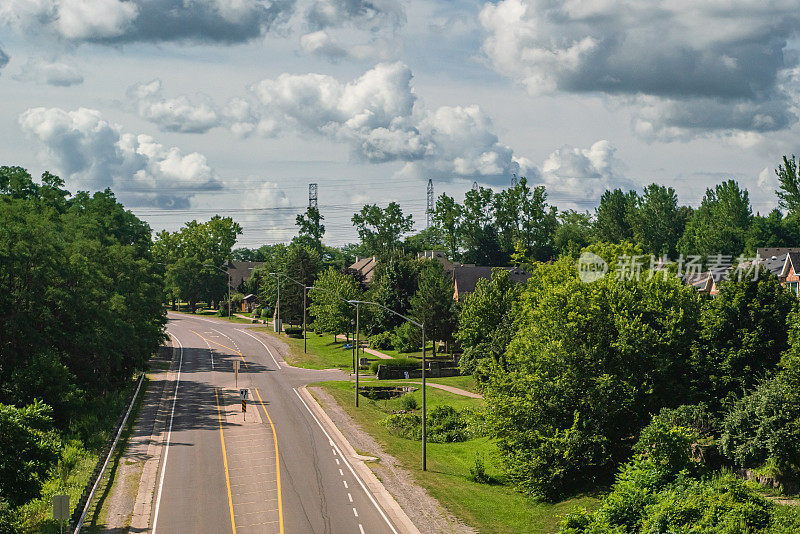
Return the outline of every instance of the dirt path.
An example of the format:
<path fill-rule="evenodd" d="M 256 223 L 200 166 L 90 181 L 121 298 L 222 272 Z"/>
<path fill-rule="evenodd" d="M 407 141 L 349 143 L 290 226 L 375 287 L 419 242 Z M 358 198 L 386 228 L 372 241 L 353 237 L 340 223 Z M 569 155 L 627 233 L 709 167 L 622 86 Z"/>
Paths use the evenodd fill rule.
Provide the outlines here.
<path fill-rule="evenodd" d="M 328 415 L 355 449 L 379 458 L 380 462 L 370 465 L 376 475 L 421 532 L 447 534 L 474 534 L 476 531 L 456 518 L 425 490 L 416 484 L 411 474 L 399 464 L 398 460 L 385 452 L 373 437 L 362 430 L 326 391 L 317 387 L 309 387 L 311 391 Z"/>

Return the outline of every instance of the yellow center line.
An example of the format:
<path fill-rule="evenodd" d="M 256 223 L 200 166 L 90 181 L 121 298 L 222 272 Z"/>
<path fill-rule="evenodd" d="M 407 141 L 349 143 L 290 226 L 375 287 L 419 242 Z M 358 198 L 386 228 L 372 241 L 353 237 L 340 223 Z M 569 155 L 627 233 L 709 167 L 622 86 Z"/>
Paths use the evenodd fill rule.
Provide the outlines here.
<path fill-rule="evenodd" d="M 260 402 L 261 406 L 268 418 L 273 434 L 276 458 L 275 458 L 277 478 L 277 494 L 278 500 L 279 522 L 279 528 L 280 534 L 284 534 L 283 518 L 282 513 L 281 481 L 280 476 L 280 470 L 278 446 L 277 436 L 274 425 L 262 399 L 259 390 L 255 386 L 255 390 Z"/>
<path fill-rule="evenodd" d="M 217 388 L 215 388 L 215 395 L 218 411 L 220 431 L 220 435 L 225 471 L 226 483 L 229 505 L 232 529 L 233 534 L 236 534 L 236 527 L 234 517 L 234 513 L 232 500 L 231 487 L 229 478 L 228 467 L 222 422 L 222 417 Z"/>
<path fill-rule="evenodd" d="M 279 526 L 280 534 L 284 534 L 283 518 L 282 513 L 282 502 L 279 455 L 277 435 L 273 422 L 266 408 L 263 400 L 257 387 L 254 387 L 262 408 L 266 415 L 271 427 L 273 435 L 276 457 L 275 461 L 276 467 L 277 493 L 278 500 L 279 522 Z M 222 344 L 206 338 L 192 329 L 191 331 L 206 341 L 217 345 L 237 353 L 241 358 L 246 368 L 248 367 L 244 356 L 240 351 Z M 236 532 L 233 520 L 233 507 L 228 476 L 227 459 L 225 458 L 224 437 L 223 440 L 223 455 L 225 459 L 226 477 L 226 481 L 228 485 L 228 492 L 231 514 L 231 518 L 234 534 Z M 220 415 L 220 432 L 222 437 L 221 414 Z M 219 409 L 219 403 L 217 399 L 218 411 Z"/>

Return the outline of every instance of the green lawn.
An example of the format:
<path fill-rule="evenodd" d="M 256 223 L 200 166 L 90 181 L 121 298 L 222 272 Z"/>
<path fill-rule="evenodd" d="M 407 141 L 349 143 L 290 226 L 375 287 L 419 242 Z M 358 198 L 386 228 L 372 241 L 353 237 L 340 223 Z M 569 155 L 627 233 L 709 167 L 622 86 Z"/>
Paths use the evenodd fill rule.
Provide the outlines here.
<path fill-rule="evenodd" d="M 474 393 L 482 393 L 478 390 L 473 375 L 467 375 L 465 376 L 461 376 L 438 378 L 426 378 L 427 382 L 441 384 L 459 388 Z M 420 379 L 413 379 L 409 382 L 420 382 Z"/>
<path fill-rule="evenodd" d="M 308 353 L 304 353 L 303 339 L 290 337 L 283 333 L 276 334 L 271 326 L 253 328 L 253 330 L 261 331 L 278 338 L 289 346 L 289 356 L 287 360 L 292 366 L 314 369 L 326 369 L 331 368 L 352 369 L 353 361 L 353 350 L 344 348 L 345 342 L 334 340 L 334 336 L 329 334 L 319 335 L 313 332 L 308 331 Z"/>
<path fill-rule="evenodd" d="M 374 401 L 362 396 L 358 411 L 353 405 L 353 384 L 345 382 L 327 382 L 318 384 L 331 394 L 359 425 L 379 442 L 386 452 L 396 457 L 414 476 L 418 484 L 424 487 L 446 508 L 482 533 L 513 533 L 540 534 L 556 532 L 559 517 L 578 505 L 591 508 L 597 506 L 598 500 L 591 496 L 582 496 L 555 503 L 544 503 L 528 498 L 502 483 L 503 477 L 496 446 L 492 440 L 484 437 L 461 443 L 442 444 L 428 443 L 428 472 L 421 471 L 421 443 L 392 435 L 380 423 L 390 411 L 400 409 L 400 399 Z M 449 404 L 459 409 L 483 406 L 483 400 L 464 397 L 429 387 L 427 393 L 428 409 L 441 404 Z M 468 479 L 478 453 L 483 457 L 487 474 L 498 482 L 492 484 L 479 484 Z M 402 381 L 379 381 L 365 380 L 364 385 L 408 384 Z M 421 402 L 421 390 L 412 394 Z"/>

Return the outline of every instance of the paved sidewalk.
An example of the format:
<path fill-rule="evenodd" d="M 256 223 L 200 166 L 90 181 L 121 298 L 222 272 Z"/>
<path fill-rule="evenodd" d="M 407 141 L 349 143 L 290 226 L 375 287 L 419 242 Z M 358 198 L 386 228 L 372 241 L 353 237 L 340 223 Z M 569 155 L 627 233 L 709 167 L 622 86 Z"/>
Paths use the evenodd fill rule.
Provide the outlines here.
<path fill-rule="evenodd" d="M 476 393 L 471 392 L 463 389 L 452 386 L 430 382 L 431 381 L 426 381 L 427 386 L 436 388 L 456 394 L 472 398 L 480 399 L 484 398 L 482 394 Z M 410 383 L 421 384 L 421 381 L 406 381 Z"/>

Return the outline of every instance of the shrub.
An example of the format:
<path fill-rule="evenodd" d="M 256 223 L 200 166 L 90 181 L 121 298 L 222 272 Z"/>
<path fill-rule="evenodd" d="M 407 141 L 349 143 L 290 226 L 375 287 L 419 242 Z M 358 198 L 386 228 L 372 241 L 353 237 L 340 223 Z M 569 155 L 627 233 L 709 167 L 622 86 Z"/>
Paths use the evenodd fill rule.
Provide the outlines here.
<path fill-rule="evenodd" d="M 410 358 L 395 358 L 395 359 L 375 361 L 370 364 L 370 371 L 377 374 L 378 366 L 382 366 L 393 369 L 408 370 L 412 370 L 421 369 L 421 361 Z"/>
<path fill-rule="evenodd" d="M 400 324 L 396 329 L 395 328 L 392 342 L 393 346 L 398 352 L 403 353 L 415 352 L 421 350 L 421 331 L 418 327 L 407 322 Z"/>
<path fill-rule="evenodd" d="M 474 465 L 470 469 L 470 474 L 469 479 L 475 482 L 483 484 L 487 484 L 493 481 L 491 477 L 486 474 L 485 467 L 482 457 L 480 453 L 476 454 Z"/>
<path fill-rule="evenodd" d="M 465 411 L 461 412 L 448 405 L 439 405 L 430 410 L 427 415 L 427 440 L 431 443 L 445 443 L 462 442 L 474 437 L 470 431 L 470 426 L 468 421 L 469 413 Z M 407 439 L 422 440 L 421 417 L 417 414 L 392 414 L 381 423 L 394 434 Z"/>
<path fill-rule="evenodd" d="M 392 414 L 381 422 L 392 434 L 408 439 L 415 440 L 421 440 L 421 416 L 416 414 Z"/>
<path fill-rule="evenodd" d="M 419 406 L 417 401 L 415 397 L 410 394 L 406 394 L 401 397 L 400 401 L 402 409 L 407 411 L 411 411 L 416 410 Z"/>
<path fill-rule="evenodd" d="M 284 327 L 284 331 L 289 337 L 296 338 L 303 338 L 303 327 Z"/>
<path fill-rule="evenodd" d="M 756 468 L 768 462 L 784 474 L 797 475 L 800 464 L 800 395 L 780 378 L 775 378 L 764 382 L 753 392 L 737 401 L 726 416 L 720 441 L 722 452 L 738 466 L 746 468 Z"/>
<path fill-rule="evenodd" d="M 370 337 L 369 343 L 369 347 L 378 350 L 389 350 L 393 349 L 393 336 L 391 332 L 381 332 Z"/>

